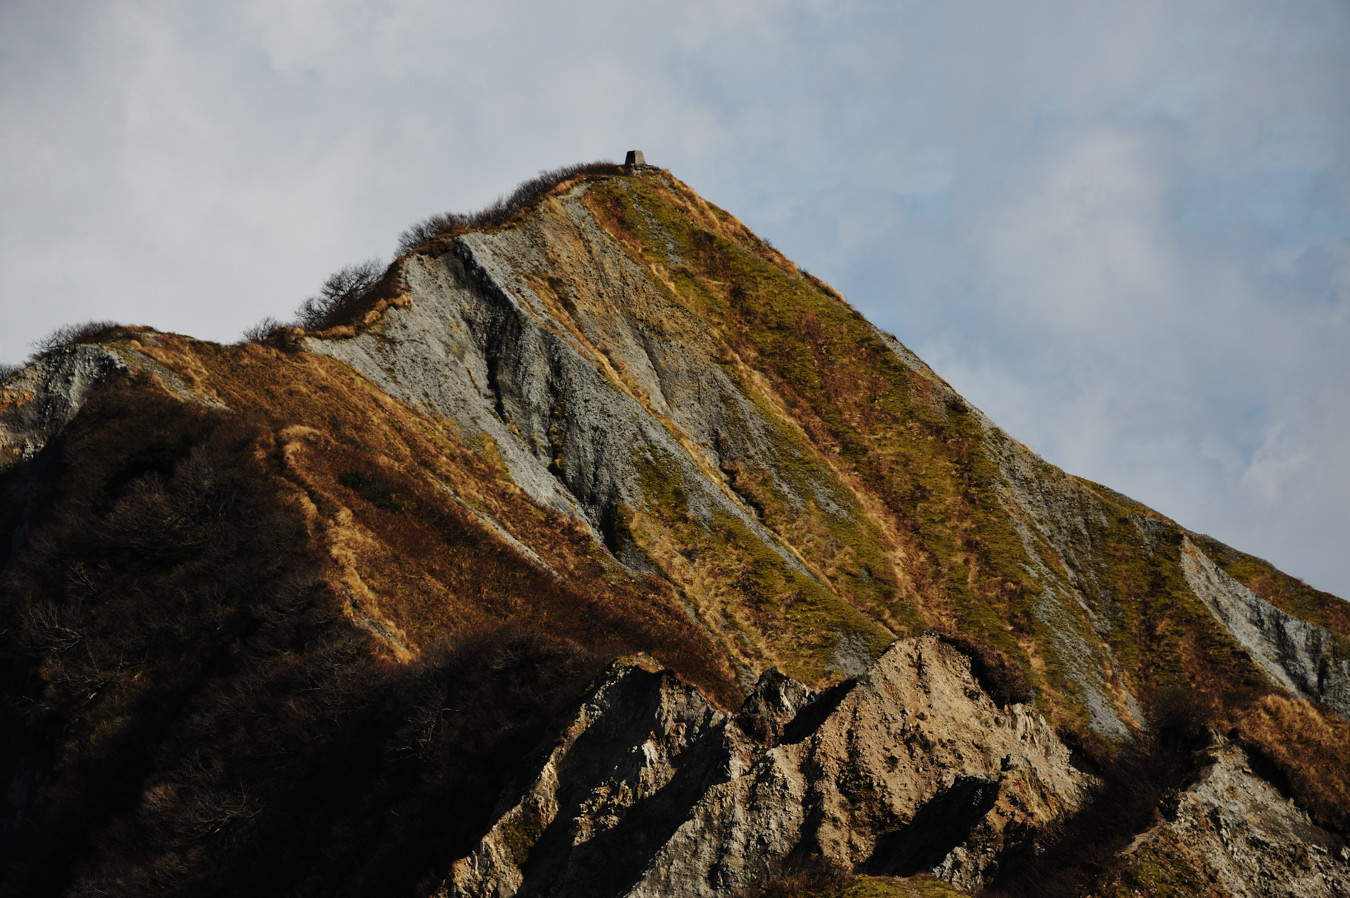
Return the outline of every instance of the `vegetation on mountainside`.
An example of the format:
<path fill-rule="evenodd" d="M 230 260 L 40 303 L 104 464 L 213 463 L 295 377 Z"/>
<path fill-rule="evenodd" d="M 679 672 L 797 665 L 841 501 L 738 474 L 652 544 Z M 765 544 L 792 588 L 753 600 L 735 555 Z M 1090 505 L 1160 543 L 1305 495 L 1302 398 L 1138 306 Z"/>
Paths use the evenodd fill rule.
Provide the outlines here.
<path fill-rule="evenodd" d="M 243 347 L 223 347 L 101 322 L 60 330 L 38 349 L 115 340 L 152 358 L 221 408 L 187 404 L 146 373 L 98 388 L 74 423 L 33 464 L 0 476 L 0 731 L 22 735 L 8 757 L 25 759 L 34 826 L 0 838 L 12 861 L 0 893 L 423 894 L 482 833 L 606 660 L 648 652 L 732 709 L 752 668 L 774 663 L 820 686 L 879 654 L 891 638 L 934 628 L 971 659 L 973 674 L 999 703 L 1037 701 L 1102 785 L 1078 813 L 1038 839 L 1039 852 L 995 884 L 998 894 L 1073 894 L 1110 872 L 1111 858 L 1199 768 L 1210 730 L 1231 735 L 1266 775 L 1326 827 L 1350 837 L 1350 725 L 1321 708 L 1275 694 L 1256 665 L 1195 597 L 1179 569 L 1183 530 L 1122 496 L 1043 466 L 1036 475 L 1089 509 L 1067 549 L 1014 515 L 1000 459 L 1005 440 L 929 372 L 911 369 L 842 298 L 665 174 L 607 179 L 623 168 L 597 163 L 547 172 L 478 214 L 432 216 L 400 236 L 401 252 L 442 252 L 465 229 L 514 227 L 543 198 L 581 176 L 593 179 L 581 202 L 649 272 L 672 306 L 711 328 L 710 356 L 768 420 L 772 457 L 758 462 L 712 453 L 708 476 L 724 484 L 786 548 L 782 555 L 731 514 L 695 515 L 670 459 L 634 454 L 646 505 L 615 509 L 614 521 L 661 572 L 641 575 L 616 563 L 578 522 L 537 507 L 509 482 L 489 440 L 403 406 L 339 363 L 298 352 L 270 326 Z M 304 328 L 346 334 L 400 299 L 399 266 L 371 262 L 338 271 L 299 311 Z M 1210 539 L 1190 536 L 1220 566 L 1271 603 L 1350 639 L 1350 606 Z M 784 872 L 755 895 L 946 894 L 938 881 L 877 879 L 806 868 Z M 1127 687 L 1152 725 L 1132 748 L 1104 740 L 1089 728 L 1083 682 L 1101 676 L 1123 707 Z M 539 291 L 569 325 L 587 306 L 555 273 L 539 273 Z M 1103 639 L 1119 665 L 1063 648 Z M 635 382 L 597 345 L 610 374 L 641 401 Z M 1092 612 L 1070 599 L 1067 561 L 1081 562 L 1072 577 Z M 1183 889 L 1187 872 L 1175 866 L 1164 886 Z M 1170 866 L 1163 842 L 1152 864 Z"/>
<path fill-rule="evenodd" d="M 738 518 L 717 512 L 708 526 L 688 514 L 687 501 L 666 468 L 642 461 L 638 464 L 649 508 L 629 512 L 625 523 L 638 545 L 686 595 L 700 597 L 694 609 L 710 632 L 733 629 L 746 655 L 780 662 L 790 675 L 810 680 L 852 672 L 860 661 L 843 656 L 840 649 L 853 650 L 865 660 L 879 656 L 893 638 L 873 619 L 768 547 Z"/>
<path fill-rule="evenodd" d="M 1075 586 L 1099 612 L 1090 620 L 1074 601 L 1046 611 L 1044 584 L 1029 578 L 1029 568 L 1040 564 L 1042 576 L 1067 577 L 1058 552 L 1032 527 L 1030 548 L 1012 524 L 1002 471 L 992 454 L 1002 439 L 924 373 L 904 368 L 868 325 L 832 292 L 802 274 L 731 219 L 664 178 L 599 182 L 583 198 L 608 230 L 656 271 L 674 299 L 714 325 L 726 344 L 720 361 L 768 415 L 785 423 L 775 442 L 790 447 L 793 462 L 777 467 L 797 486 L 810 481 L 846 483 L 857 500 L 849 516 L 866 523 L 833 537 L 860 554 L 903 559 L 878 579 L 891 603 L 901 595 L 928 623 L 975 640 L 993 652 L 1021 698 L 1035 690 L 1063 736 L 1104 779 L 1103 792 L 1063 832 L 1096 825 L 1105 843 L 1118 846 L 1135 834 L 1161 798 L 1184 786 L 1197 768 L 1196 743 L 1170 743 L 1175 690 L 1191 689 L 1197 697 L 1188 733 L 1198 718 L 1223 732 L 1244 719 L 1250 736 L 1271 715 L 1266 678 L 1233 637 L 1221 628 L 1186 583 L 1179 564 L 1184 531 L 1131 500 L 1038 463 L 1038 475 L 1084 506 L 1084 530 L 1066 550 L 1083 553 Z M 1129 687 L 1154 727 L 1132 748 L 1105 741 L 1088 726 L 1082 684 L 1095 675 L 1059 649 L 1065 633 L 1105 641 L 1120 664 L 1102 675 L 1118 696 Z M 1299 796 L 1324 824 L 1342 833 L 1350 766 L 1337 767 L 1326 718 L 1301 705 L 1302 722 L 1277 766 L 1304 772 Z M 1342 633 L 1345 603 L 1316 593 L 1246 556 L 1227 550 L 1217 558 L 1272 601 Z M 817 506 L 805 513 L 774 487 L 773 479 L 732 470 L 727 481 L 757 509 L 766 524 L 813 561 L 821 556 L 806 536 L 811 523 L 831 520 Z M 1065 883 L 1097 868 L 1110 853 L 1090 858 L 1073 855 L 1084 839 L 1063 839 Z M 846 578 L 831 578 L 835 590 L 875 620 L 894 621 L 877 613 Z"/>
<path fill-rule="evenodd" d="M 882 564 L 872 572 L 891 582 L 891 602 L 902 592 L 928 614 L 925 621 L 974 632 L 1016 657 L 1026 657 L 1002 621 L 988 613 L 990 602 L 1011 605 L 1029 587 L 1024 573 L 1014 570 L 1017 579 L 996 578 L 986 556 L 1003 553 L 1023 562 L 1019 540 L 994 513 L 982 529 L 975 514 L 993 501 L 979 443 L 979 426 L 961 403 L 940 403 L 930 383 L 904 367 L 861 316 L 813 280 L 798 274 L 772 250 L 711 212 L 688 209 L 689 200 L 658 184 L 624 182 L 593 188 L 594 207 L 616 231 L 634 233 L 637 245 L 652 261 L 670 264 L 679 297 L 698 314 L 716 322 L 729 343 L 728 372 L 777 419 L 786 419 L 782 432 L 797 458 L 818 477 L 835 475 L 861 495 L 878 501 L 859 515 L 868 529 L 851 537 L 872 557 L 914 552 L 899 573 Z M 767 510 L 766 519 L 792 542 L 791 529 L 800 519 L 819 520 L 826 515 L 800 515 L 768 485 L 746 489 Z M 772 396 L 757 383 L 752 371 L 768 378 Z M 677 246 L 678 264 L 663 248 Z"/>
<path fill-rule="evenodd" d="M 1236 709 L 1229 716 L 1230 736 L 1244 746 L 1258 771 L 1308 811 L 1314 821 L 1350 840 L 1350 723 L 1331 712 L 1307 701 L 1270 692 L 1255 702 Z"/>
<path fill-rule="evenodd" d="M 475 212 L 467 213 L 444 213 L 431 216 L 412 225 L 401 234 L 398 241 L 398 252 L 402 254 L 422 251 L 432 247 L 439 247 L 443 250 L 448 240 L 469 230 L 493 229 L 507 225 L 561 185 L 576 178 L 589 175 L 620 175 L 628 171 L 623 166 L 607 161 L 601 160 L 588 163 L 580 163 L 540 172 L 537 176 L 518 185 L 512 193 Z"/>
<path fill-rule="evenodd" d="M 926 873 L 910 877 L 866 876 L 850 875 L 836 867 L 817 861 L 806 861 L 772 876 L 765 883 L 742 891 L 736 898 L 955 898 L 967 894 Z"/>
<path fill-rule="evenodd" d="M 386 894 L 415 893 L 423 876 L 433 880 L 487 828 L 495 801 L 573 707 L 600 666 L 615 654 L 654 651 L 727 701 L 738 687 L 664 584 L 634 576 L 605 558 L 582 527 L 539 509 L 502 485 L 497 467 L 331 361 L 252 347 L 220 347 L 159 334 L 139 347 L 228 408 L 201 408 L 164 395 L 153 378 L 111 383 L 94 392 L 76 422 L 44 453 L 47 481 L 18 552 L 5 572 L 0 610 L 5 731 L 25 734 L 24 754 L 51 766 L 39 825 L 14 846 L 3 892 L 18 894 L 96 887 L 110 893 L 238 894 L 251 892 L 360 893 L 378 881 Z M 478 516 L 493 518 L 532 547 L 539 560 L 523 558 Z M 12 470 L 0 485 L 10 497 L 22 486 Z"/>
<path fill-rule="evenodd" d="M 1093 560 L 1071 586 L 1059 552 L 1032 526 L 1019 533 L 997 456 L 1005 439 L 931 374 L 905 366 L 878 332 L 832 290 L 802 272 L 726 213 L 708 205 L 678 182 L 662 175 L 599 181 L 582 197 L 598 219 L 629 251 L 647 262 L 674 302 L 715 326 L 723 368 L 779 427 L 774 435 L 779 452 L 771 475 L 736 468 L 725 472 L 729 483 L 782 539 L 819 565 L 831 547 L 845 550 L 853 564 L 834 564 L 829 584 L 856 608 L 900 634 L 930 627 L 974 637 L 1011 661 L 1067 734 L 1098 753 L 1111 751 L 1089 727 L 1087 684 L 1100 677 L 1124 712 L 1126 686 L 1147 706 L 1154 693 L 1186 682 L 1212 690 L 1254 688 L 1265 681 L 1259 670 L 1193 594 L 1177 568 L 1182 530 L 1114 492 L 1071 479 L 1037 459 L 1039 477 L 1061 487 L 1069 502 L 1084 504 L 1083 551 Z M 812 483 L 842 483 L 849 507 L 837 517 L 783 495 L 774 478 L 787 478 L 801 496 L 810 496 Z M 1106 615 L 1093 618 L 1074 599 L 1049 598 L 1078 589 Z M 1122 669 L 1107 665 L 1104 651 L 1089 649 L 1101 639 L 1111 647 Z"/>
<path fill-rule="evenodd" d="M 452 238 L 473 229 L 491 229 L 508 225 L 545 196 L 563 184 L 585 176 L 623 174 L 625 167 L 606 161 L 595 161 L 546 170 L 518 185 L 513 192 L 474 212 L 464 213 L 447 212 L 430 216 L 412 225 L 399 235 L 397 254 L 444 250 Z M 295 326 L 310 332 L 328 332 L 365 323 L 368 313 L 381 311 L 400 294 L 397 259 L 387 267 L 378 259 L 370 259 L 343 267 L 329 276 L 316 295 L 306 298 L 296 310 Z M 269 316 L 246 330 L 243 335 L 245 342 L 286 344 L 286 333 L 291 326 Z"/>
<path fill-rule="evenodd" d="M 1275 568 L 1267 562 L 1233 549 L 1207 536 L 1192 534 L 1191 538 L 1218 566 L 1257 595 L 1284 611 L 1342 636 L 1342 657 L 1350 657 L 1350 602 L 1319 590 Z"/>
<path fill-rule="evenodd" d="M 387 292 L 397 279 L 397 266 L 383 266 L 379 259 L 369 259 L 362 262 L 345 266 L 326 279 L 318 295 L 307 298 L 297 310 L 297 324 L 305 330 L 318 331 L 353 322 L 366 311 L 378 292 Z"/>
<path fill-rule="evenodd" d="M 713 322 L 727 343 L 723 367 L 782 429 L 775 435 L 797 463 L 780 466 L 799 485 L 809 478 L 846 483 L 848 494 L 868 501 L 836 521 L 823 513 L 802 514 L 788 498 L 774 491 L 772 478 L 735 476 L 731 484 L 762 512 L 765 522 L 791 544 L 809 547 L 807 528 L 825 521 L 832 540 L 871 562 L 855 568 L 866 576 L 831 583 L 861 609 L 880 606 L 893 630 L 910 633 L 931 626 L 972 634 L 1017 662 L 1028 679 L 1038 680 L 1020 637 L 1035 640 L 1036 632 L 1016 633 L 1010 621 L 1032 632 L 1039 624 L 1029 610 L 1037 589 L 1026 573 L 1028 560 L 994 493 L 996 469 L 984 450 L 982 426 L 961 401 L 947 398 L 927 376 L 904 367 L 871 326 L 829 289 L 805 275 L 725 214 L 656 179 L 627 179 L 596 184 L 584 197 L 605 226 L 632 251 L 666 272 L 672 296 L 694 315 Z M 1068 689 L 1067 676 L 1039 686 Z"/>
<path fill-rule="evenodd" d="M 24 364 L 18 365 L 0 364 L 0 381 L 22 370 L 26 366 L 63 348 L 77 345 L 105 343 L 123 337 L 150 330 L 148 327 L 126 325 L 110 320 L 98 320 L 60 326 L 32 343 L 33 351 Z"/>

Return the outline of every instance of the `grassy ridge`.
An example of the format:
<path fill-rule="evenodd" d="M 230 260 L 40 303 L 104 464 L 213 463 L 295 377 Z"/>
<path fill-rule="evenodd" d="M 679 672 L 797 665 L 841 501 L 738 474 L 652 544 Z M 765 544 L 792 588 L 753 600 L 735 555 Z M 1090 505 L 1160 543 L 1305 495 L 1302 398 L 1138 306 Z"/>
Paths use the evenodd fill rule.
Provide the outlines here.
<path fill-rule="evenodd" d="M 837 558 L 822 563 L 837 572 L 829 584 L 855 607 L 901 634 L 933 626 L 970 633 L 1017 660 L 1030 677 L 1035 675 L 1026 652 L 1009 622 L 1034 587 L 1025 571 L 1027 557 L 994 493 L 995 467 L 984 452 L 982 426 L 962 401 L 951 399 L 925 375 L 905 367 L 870 324 L 824 285 L 798 270 L 729 217 L 693 199 L 677 185 L 644 179 L 603 182 L 587 192 L 587 203 L 618 240 L 659 270 L 683 307 L 713 323 L 724 344 L 723 367 L 776 426 L 774 443 L 781 448 L 772 472 L 733 470 L 731 485 L 762 513 L 766 524 L 813 560 L 821 560 L 821 545 L 837 547 Z M 799 495 L 811 495 L 810 482 L 837 484 L 845 499 L 841 516 L 801 507 L 773 488 L 777 477 L 791 481 Z"/>
<path fill-rule="evenodd" d="M 721 344 L 719 363 L 773 424 L 777 454 L 771 470 L 731 470 L 727 478 L 776 534 L 826 570 L 831 589 L 863 613 L 901 633 L 932 626 L 973 635 L 1015 661 L 1043 698 L 1043 707 L 1071 730 L 1084 728 L 1083 669 L 1060 648 L 1067 632 L 1102 659 L 1113 653 L 1121 665 L 1099 674 L 1119 696 L 1127 687 L 1147 704 L 1153 691 L 1185 682 L 1215 689 L 1248 689 L 1262 681 L 1258 670 L 1192 594 L 1178 568 L 1181 529 L 1116 493 L 1068 477 L 1040 461 L 1038 475 L 1059 484 L 1083 522 L 1087 568 L 1071 575 L 1059 550 L 1029 524 L 1030 547 L 1012 518 L 1020 512 L 996 457 L 1005 439 L 927 372 L 906 366 L 871 325 L 827 286 L 805 274 L 727 215 L 667 176 L 603 180 L 592 185 L 584 199 L 603 226 L 653 270 L 654 278 L 688 312 L 709 322 Z M 1344 606 L 1270 575 L 1270 591 L 1320 622 L 1340 627 Z M 830 484 L 845 498 L 842 515 L 834 516 L 776 490 L 779 481 L 792 483 L 798 495 L 810 495 L 812 483 Z M 1097 615 L 1094 619 L 1074 600 L 1046 604 L 1045 592 L 1080 590 Z"/>

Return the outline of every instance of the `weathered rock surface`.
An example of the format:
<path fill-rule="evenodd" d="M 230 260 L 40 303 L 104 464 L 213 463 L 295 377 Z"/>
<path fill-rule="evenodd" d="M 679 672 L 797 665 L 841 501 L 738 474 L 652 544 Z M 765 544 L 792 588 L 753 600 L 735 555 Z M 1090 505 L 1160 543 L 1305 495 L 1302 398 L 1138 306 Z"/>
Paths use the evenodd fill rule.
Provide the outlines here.
<path fill-rule="evenodd" d="M 839 515 L 841 483 L 814 474 L 796 482 L 782 472 L 800 468 L 775 439 L 782 429 L 717 362 L 721 350 L 708 325 L 678 303 L 586 207 L 583 184 L 549 200 L 547 210 L 507 230 L 459 235 L 440 256 L 414 255 L 402 260 L 407 297 L 353 337 L 305 337 L 305 348 L 349 363 L 383 390 L 446 421 L 466 438 L 491 444 L 516 483 L 537 502 L 586 522 L 598 542 L 635 570 L 671 574 L 645 555 L 627 526 L 632 512 L 652 502 L 653 480 L 681 495 L 691 518 L 705 524 L 730 515 L 795 571 L 820 579 L 798 551 L 768 527 L 723 472 L 750 469 L 791 505 Z M 1113 743 L 1128 740 L 1145 716 L 1112 644 L 1127 625 L 1117 590 L 1103 567 L 1111 515 L 1098 492 L 1040 459 L 970 406 L 897 339 L 877 332 L 890 354 L 931 389 L 935 402 L 972 414 L 983 432 L 983 449 L 997 465 L 996 495 L 1020 543 L 1037 595 L 1030 614 L 1063 690 L 1082 708 L 1087 726 Z M 1249 652 L 1254 623 L 1238 624 L 1233 608 L 1261 608 L 1259 630 L 1282 645 L 1282 663 L 1261 664 L 1278 684 L 1301 695 L 1321 698 L 1344 714 L 1350 706 L 1350 663 L 1329 658 L 1334 637 L 1255 599 L 1216 600 L 1229 586 L 1195 587 L 1209 577 L 1190 564 L 1184 575 L 1216 618 Z M 1180 531 L 1172 522 L 1142 510 L 1129 513 L 1136 545 L 1156 547 Z M 832 672 L 857 674 L 876 652 L 840 634 Z M 732 647 L 735 628 L 713 611 L 700 615 Z"/>
<path fill-rule="evenodd" d="M 1086 782 L 1047 723 L 1025 706 L 997 707 L 971 675 L 969 658 L 932 635 L 897 642 L 860 678 L 817 695 L 774 671 L 766 674 L 738 716 L 719 711 L 667 672 L 652 673 L 635 666 L 616 666 L 585 704 L 523 797 L 500 818 L 473 854 L 457 862 L 441 894 L 459 896 L 554 895 L 717 896 L 754 883 L 789 856 L 814 853 L 869 872 L 898 876 L 931 871 L 962 888 L 977 888 L 1034 826 L 1047 823 L 1074 807 Z"/>
<path fill-rule="evenodd" d="M 1342 838 L 1310 822 L 1308 815 L 1253 770 L 1242 748 L 1227 744 L 1216 752 L 1214 760 L 1194 786 L 1171 799 L 1165 811 L 1167 819 L 1139 837 L 1122 859 L 1131 866 L 1131 878 L 1139 885 L 1159 887 L 1165 882 L 1193 893 L 1245 898 L 1350 894 L 1350 849 Z"/>
<path fill-rule="evenodd" d="M 12 739 L 0 747 L 11 812 L 0 824 L 0 857 L 31 827 L 52 858 L 50 882 L 76 882 L 62 870 L 94 870 L 64 895 L 149 882 L 204 882 L 261 851 L 312 807 L 310 796 L 271 796 L 274 765 L 305 775 L 345 816 L 293 871 L 295 884 L 351 880 L 351 893 L 411 891 L 418 876 L 444 896 L 721 896 L 757 886 L 791 861 L 823 857 L 860 876 L 936 875 L 963 890 L 981 889 L 1083 803 L 1091 769 L 1147 728 L 1167 690 L 1189 683 L 1216 708 L 1215 732 L 1233 727 L 1270 682 L 1299 698 L 1305 734 L 1275 724 L 1248 733 L 1252 756 L 1290 742 L 1262 762 L 1225 743 L 1197 781 L 1109 843 L 1130 846 L 1099 869 L 1104 893 L 1347 894 L 1347 834 L 1318 828 L 1295 802 L 1341 827 L 1310 789 L 1349 795 L 1335 753 L 1350 706 L 1350 619 L 1334 600 L 1127 499 L 1055 468 L 1000 430 L 896 339 L 875 329 L 835 294 L 664 173 L 637 165 L 625 176 L 569 180 L 503 227 L 446 231 L 402 258 L 373 305 L 330 330 L 228 348 L 131 327 L 97 345 L 55 349 L 0 385 L 0 575 L 27 565 L 0 605 L 8 680 L 28 683 L 0 704 L 8 722 L 37 713 L 63 741 L 59 758 Z M 250 739 L 213 758 L 212 775 L 232 788 L 261 783 L 250 817 L 155 829 L 129 798 L 99 799 L 100 771 L 81 794 L 66 763 L 123 726 L 128 747 L 147 744 L 136 727 L 175 729 L 152 695 L 188 695 L 210 676 L 235 677 L 233 658 L 268 659 L 269 694 L 303 718 L 260 755 Z M 592 665 L 558 698 L 500 709 L 495 666 L 465 702 L 427 687 L 406 710 L 385 710 L 399 683 L 428 682 L 514 627 L 539 643 L 507 680 L 546 683 L 555 640 L 578 658 L 661 657 L 612 666 L 566 721 Z M 230 489 L 190 507 L 201 526 L 147 552 L 136 528 L 66 556 L 56 549 L 80 540 L 31 538 L 48 521 L 129 508 L 169 535 L 185 532 L 173 490 L 195 451 L 216 460 Z M 223 411 L 184 415 L 175 440 L 128 445 L 108 471 L 97 470 L 99 423 L 134 415 L 141 392 Z M 274 516 L 280 560 L 223 600 L 214 564 L 261 557 L 221 524 L 234 501 Z M 416 787 L 385 806 L 303 758 L 383 758 L 396 775 L 367 770 L 376 790 L 420 783 L 484 782 L 475 804 Z M 542 722 L 488 780 L 471 744 L 485 720 Z M 200 640 L 154 670 L 136 662 L 173 641 L 130 634 L 146 622 Z M 77 440 L 57 441 L 98 386 L 115 379 L 119 392 Z M 194 771 L 180 776 L 184 820 L 219 799 Z M 256 693 L 263 669 L 245 667 L 217 705 Z M 98 475 L 81 507 L 60 504 L 81 467 Z M 302 661 L 269 627 L 314 627 L 294 644 L 319 647 Z M 979 683 L 1001 693 L 1020 682 L 1037 707 L 997 704 Z M 66 835 L 91 796 L 105 804 L 76 839 Z M 242 711 L 233 732 L 285 717 Z M 371 737 L 345 722 L 357 707 L 381 734 Z M 192 717 L 182 743 L 211 754 Z M 166 775 L 135 760 L 129 784 Z M 372 700 L 352 685 L 377 667 Z M 189 655 L 218 660 L 193 674 Z M 305 708 L 330 679 L 341 687 Z"/>
<path fill-rule="evenodd" d="M 1289 615 L 1265 601 L 1221 570 L 1190 541 L 1183 543 L 1182 565 L 1187 581 L 1196 594 L 1276 684 L 1298 696 L 1324 702 L 1343 717 L 1350 718 L 1350 660 L 1338 657 L 1339 641 L 1335 634 Z"/>
<path fill-rule="evenodd" d="M 687 493 L 690 513 L 707 522 L 714 510 L 736 517 L 788 563 L 800 567 L 798 562 L 733 494 L 705 475 L 711 459 L 692 457 L 688 446 L 722 447 L 714 465 L 745 456 L 773 457 L 762 415 L 722 372 L 690 354 L 711 355 L 706 334 L 698 341 L 699 322 L 686 321 L 680 342 L 671 341 L 669 321 L 690 317 L 664 297 L 642 270 L 572 195 L 558 199 L 558 213 L 509 231 L 458 236 L 451 252 L 436 258 L 413 256 L 404 261 L 409 303 L 386 311 L 377 326 L 349 339 L 305 339 L 306 348 L 347 362 L 388 393 L 447 419 L 468 439 L 490 439 L 516 483 L 539 503 L 583 520 L 622 561 L 641 568 L 645 561 L 622 529 L 620 506 L 639 507 L 647 502 L 641 467 Z M 571 323 L 593 346 L 604 346 L 603 359 L 569 330 L 541 294 L 543 278 L 556 269 L 588 273 L 592 282 L 565 288 L 586 294 L 604 313 L 579 312 Z"/>
<path fill-rule="evenodd" d="M 218 399 L 195 392 L 172 372 L 137 349 L 124 345 L 75 344 L 53 350 L 39 357 L 0 383 L 0 473 L 32 459 L 73 420 L 92 391 L 110 378 L 142 371 L 152 376 L 162 388 L 178 398 L 201 405 L 221 407 Z M 153 333 L 140 335 L 154 341 Z"/>
<path fill-rule="evenodd" d="M 20 462 L 33 459 L 50 440 L 61 432 L 77 413 L 91 390 L 110 375 L 128 373 L 128 365 L 115 351 L 100 345 L 77 345 L 58 349 L 22 369 L 0 385 L 0 472 Z"/>
<path fill-rule="evenodd" d="M 1019 538 L 1040 591 L 1034 614 L 1052 636 L 1053 649 L 1061 665 L 1072 671 L 1068 678 L 1087 711 L 1089 726 L 1096 732 L 1114 740 L 1126 739 L 1144 717 L 1135 697 L 1119 676 L 1108 679 L 1107 672 L 1118 671 L 1120 666 L 1105 641 L 1118 617 L 1118 610 L 1104 593 L 1096 579 L 1098 545 L 1093 534 L 1106 516 L 1099 500 L 1070 477 L 1042 460 L 985 420 L 986 445 L 994 450 L 1002 478 L 998 495 Z"/>

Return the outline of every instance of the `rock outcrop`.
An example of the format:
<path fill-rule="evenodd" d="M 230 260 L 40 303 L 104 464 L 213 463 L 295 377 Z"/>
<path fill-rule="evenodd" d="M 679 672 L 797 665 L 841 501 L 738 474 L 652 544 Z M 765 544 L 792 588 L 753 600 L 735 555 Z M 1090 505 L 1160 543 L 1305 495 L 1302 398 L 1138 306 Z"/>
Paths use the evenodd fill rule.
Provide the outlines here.
<path fill-rule="evenodd" d="M 1267 779 L 1255 773 L 1247 755 L 1235 744 L 1220 747 L 1196 784 L 1170 799 L 1163 810 L 1164 820 L 1138 837 L 1124 854 L 1125 873 L 1105 884 L 1104 894 L 1157 893 L 1231 896 L 1235 898 L 1300 898 L 1307 895 L 1350 895 L 1350 849 L 1343 838 L 1317 825 Z"/>
<path fill-rule="evenodd" d="M 1185 540 L 1181 561 L 1187 582 L 1214 615 L 1260 666 L 1273 682 L 1296 695 L 1325 703 L 1350 720 L 1350 658 L 1344 657 L 1344 639 L 1278 609 L 1229 576 L 1190 541 Z"/>
<path fill-rule="evenodd" d="M 33 362 L 0 385 L 0 471 L 33 459 L 50 440 L 59 434 L 78 412 L 89 392 L 108 377 L 129 372 L 127 364 L 117 352 L 100 345 L 76 345 L 58 349 Z"/>
<path fill-rule="evenodd" d="M 1023 705 L 998 707 L 971 674 L 970 659 L 937 636 L 898 641 L 860 678 L 817 694 L 773 671 L 766 673 L 738 715 L 722 713 L 668 671 L 652 672 L 634 665 L 615 666 L 590 697 L 521 799 L 503 814 L 473 854 L 457 862 L 441 894 L 479 898 L 516 895 L 665 896 L 719 896 L 753 884 L 794 855 L 821 855 L 846 867 L 890 876 L 931 872 L 964 889 L 976 889 L 1029 834 L 1074 808 L 1087 779 L 1070 765 L 1070 754 L 1041 716 Z"/>
<path fill-rule="evenodd" d="M 489 438 L 515 482 L 540 504 L 581 519 L 620 558 L 640 568 L 649 566 L 620 524 L 620 507 L 641 507 L 650 501 L 642 470 L 657 471 L 662 480 L 686 493 L 690 515 L 707 524 L 715 511 L 734 516 L 791 565 L 801 565 L 732 493 L 707 472 L 742 458 L 774 459 L 764 415 L 710 359 L 714 352 L 707 328 L 670 300 L 579 202 L 578 190 L 554 200 L 555 214 L 506 232 L 462 235 L 443 256 L 410 256 L 403 266 L 408 301 L 389 309 L 374 326 L 352 338 L 306 338 L 305 347 L 348 363 L 392 395 L 446 419 L 469 438 Z M 557 270 L 586 272 L 590 282 L 551 288 L 565 295 L 547 300 L 549 274 Z M 585 295 L 593 308 L 570 315 L 558 305 L 572 292 Z"/>

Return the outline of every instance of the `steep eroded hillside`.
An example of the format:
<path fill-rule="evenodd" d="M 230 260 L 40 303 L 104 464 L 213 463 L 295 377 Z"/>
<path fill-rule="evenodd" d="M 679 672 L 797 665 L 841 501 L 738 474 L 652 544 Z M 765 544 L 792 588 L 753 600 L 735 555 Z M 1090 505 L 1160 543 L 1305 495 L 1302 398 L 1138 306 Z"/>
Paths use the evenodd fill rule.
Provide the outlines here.
<path fill-rule="evenodd" d="M 395 264 L 306 332 L 283 328 L 237 347 L 139 328 L 103 329 L 83 343 L 49 351 L 0 386 L 0 524 L 5 528 L 0 636 L 10 808 L 1 843 L 6 893 L 546 894 L 749 894 L 773 878 L 841 890 L 846 881 L 791 872 L 837 866 L 867 889 L 931 887 L 913 876 L 936 874 L 964 889 L 1035 895 L 1164 888 L 1227 894 L 1280 894 L 1260 870 L 1279 861 L 1285 883 L 1349 884 L 1350 616 L 1344 604 L 1105 488 L 1058 471 L 1001 431 L 900 343 L 667 172 L 590 167 L 534 183 L 526 203 L 473 221 L 447 216 L 413 231 Z M 1235 787 L 1271 807 L 1263 843 L 1196 834 Z M 1096 856 L 1074 847 L 1092 832 Z"/>

